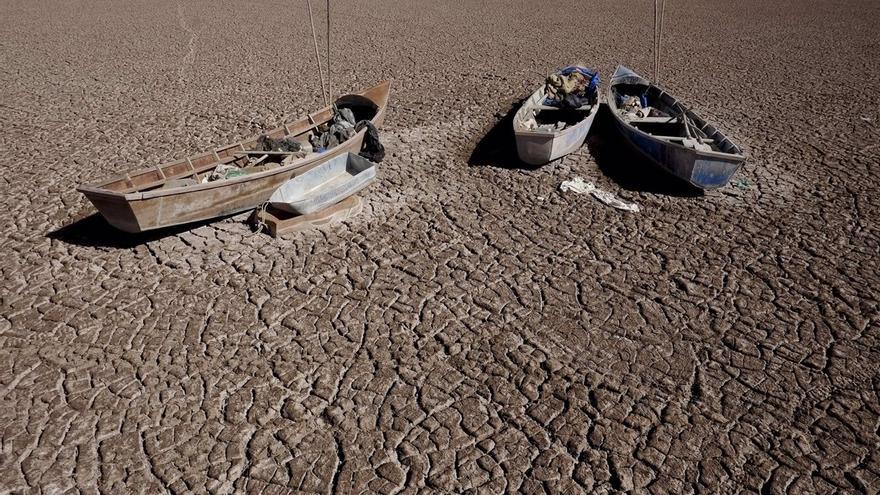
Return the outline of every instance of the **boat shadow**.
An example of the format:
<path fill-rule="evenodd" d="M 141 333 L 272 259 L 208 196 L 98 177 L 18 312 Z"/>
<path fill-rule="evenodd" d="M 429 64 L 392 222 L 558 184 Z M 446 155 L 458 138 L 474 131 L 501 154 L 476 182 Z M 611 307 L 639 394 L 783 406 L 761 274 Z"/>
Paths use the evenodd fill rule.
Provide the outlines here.
<path fill-rule="evenodd" d="M 615 127 L 614 118 L 608 106 L 603 104 L 600 108 L 586 143 L 590 153 L 603 173 L 624 190 L 653 193 L 681 197 L 702 197 L 704 192 L 685 181 L 657 167 L 631 146 Z"/>
<path fill-rule="evenodd" d="M 537 170 L 541 165 L 531 165 L 520 160 L 516 148 L 516 143 L 513 128 L 513 120 L 516 113 L 528 98 L 521 98 L 507 104 L 496 114 L 496 122 L 483 136 L 476 144 L 467 161 L 469 166 L 488 166 L 511 170 Z"/>
<path fill-rule="evenodd" d="M 68 244 L 86 247 L 101 247 L 121 249 L 130 249 L 147 243 L 183 233 L 223 219 L 233 215 L 211 219 L 205 221 L 169 227 L 141 233 L 127 233 L 112 226 L 98 213 L 94 213 L 48 233 L 46 237 Z"/>

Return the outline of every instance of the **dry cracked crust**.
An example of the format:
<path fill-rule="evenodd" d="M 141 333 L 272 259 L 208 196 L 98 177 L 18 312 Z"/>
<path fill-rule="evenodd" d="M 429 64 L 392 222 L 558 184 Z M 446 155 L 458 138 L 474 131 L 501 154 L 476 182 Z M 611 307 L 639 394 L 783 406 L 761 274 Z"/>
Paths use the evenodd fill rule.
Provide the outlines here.
<path fill-rule="evenodd" d="M 392 104 L 382 135 L 389 152 L 361 215 L 337 225 L 278 241 L 252 234 L 240 216 L 158 235 L 128 237 L 111 232 L 74 188 L 79 183 L 248 136 L 320 105 L 304 6 L 224 1 L 79 4 L 12 1 L 1 4 L 0 196 L 5 214 L 0 217 L 0 493 L 127 492 L 397 492 L 878 493 L 878 393 L 878 110 L 880 59 L 875 56 L 878 3 L 669 1 L 663 75 L 665 85 L 740 142 L 750 156 L 735 185 L 702 196 L 680 188 L 622 149 L 601 115 L 587 147 L 565 160 L 536 170 L 517 169 L 502 116 L 555 66 L 579 59 L 609 74 L 619 60 L 650 74 L 649 15 L 643 1 L 557 2 L 534 16 L 525 4 L 490 1 L 461 6 L 393 1 L 334 3 L 334 81 L 336 93 L 394 78 Z M 560 180 L 581 175 L 643 206 L 640 214 L 617 213 L 586 197 L 555 192 Z"/>

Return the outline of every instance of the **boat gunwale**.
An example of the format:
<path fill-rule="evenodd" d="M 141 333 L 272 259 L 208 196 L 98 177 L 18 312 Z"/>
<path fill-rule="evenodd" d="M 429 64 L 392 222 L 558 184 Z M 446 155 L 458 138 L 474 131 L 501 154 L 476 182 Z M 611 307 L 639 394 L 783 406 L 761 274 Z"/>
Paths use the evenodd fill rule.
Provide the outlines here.
<path fill-rule="evenodd" d="M 714 150 L 708 151 L 698 150 L 687 147 L 674 141 L 664 140 L 642 130 L 628 122 L 619 115 L 617 111 L 619 108 L 616 103 L 614 96 L 613 90 L 618 84 L 609 83 L 606 93 L 606 103 L 611 111 L 617 122 L 625 126 L 626 129 L 634 131 L 641 136 L 646 137 L 655 142 L 700 156 L 720 158 L 732 158 L 737 159 L 744 162 L 746 158 L 739 146 L 732 142 L 726 134 L 713 125 L 714 130 L 740 152 L 738 153 L 728 153 Z M 676 97 L 652 81 L 648 81 L 650 86 L 655 88 L 666 94 L 682 107 L 692 116 L 697 118 L 704 124 L 712 125 L 694 113 L 692 109 L 683 103 Z"/>
<path fill-rule="evenodd" d="M 308 166 L 333 154 L 347 151 L 346 145 L 357 141 L 365 136 L 367 129 L 362 129 L 353 136 L 336 147 L 321 153 L 311 154 L 277 168 L 224 180 L 163 189 L 159 188 L 146 191 L 137 191 L 125 193 L 112 190 L 101 186 L 126 179 L 126 175 L 132 172 L 147 172 L 173 165 L 182 161 L 181 159 L 173 160 L 151 167 L 145 167 L 113 176 L 97 184 L 84 184 L 77 187 L 77 191 L 88 196 L 94 196 L 109 200 L 136 201 L 168 196 L 180 195 L 255 181 Z M 377 106 L 376 114 L 369 119 L 374 122 L 384 116 L 390 92 L 391 80 L 384 80 L 363 91 L 351 94 L 362 96 L 373 91 L 379 91 L 379 99 L 373 101 Z M 332 107 L 328 106 L 320 109 L 292 122 L 287 122 L 260 135 L 269 135 L 280 130 L 285 130 L 284 136 L 291 136 L 288 127 L 305 122 L 312 124 L 316 123 L 313 117 L 324 112 L 330 111 Z M 259 135 L 248 139 L 188 155 L 185 159 L 190 159 L 195 156 L 222 152 L 241 145 L 247 142 L 257 140 Z M 219 165 L 221 160 L 212 163 Z M 306 129 L 303 134 L 312 129 Z"/>

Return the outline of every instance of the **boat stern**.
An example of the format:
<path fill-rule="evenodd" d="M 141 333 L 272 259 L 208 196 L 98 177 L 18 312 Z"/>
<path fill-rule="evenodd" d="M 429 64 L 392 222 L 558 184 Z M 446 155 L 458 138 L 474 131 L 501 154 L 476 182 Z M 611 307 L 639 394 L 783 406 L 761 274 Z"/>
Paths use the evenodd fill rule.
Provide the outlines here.
<path fill-rule="evenodd" d="M 694 162 L 690 178 L 690 182 L 694 185 L 703 189 L 714 189 L 722 187 L 726 185 L 741 166 L 744 160 L 738 157 L 728 159 L 714 156 L 710 158 L 698 156 Z"/>
<path fill-rule="evenodd" d="M 515 132 L 517 152 L 520 160 L 531 165 L 542 165 L 551 161 L 554 153 L 554 135 L 549 133 L 527 132 Z"/>
<path fill-rule="evenodd" d="M 117 194 L 88 186 L 78 187 L 78 191 L 85 195 L 102 216 L 109 224 L 118 229 L 128 233 L 141 233 L 143 230 L 135 212 L 130 202 L 126 200 L 125 195 Z"/>

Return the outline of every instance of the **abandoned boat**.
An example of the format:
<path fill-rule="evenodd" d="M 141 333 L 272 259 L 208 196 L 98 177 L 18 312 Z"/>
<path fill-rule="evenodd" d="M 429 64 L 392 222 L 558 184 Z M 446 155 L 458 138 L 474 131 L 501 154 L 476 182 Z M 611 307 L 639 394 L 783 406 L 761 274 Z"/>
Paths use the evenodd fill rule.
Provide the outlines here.
<path fill-rule="evenodd" d="M 742 151 L 715 127 L 705 121 L 664 90 L 626 67 L 618 66 L 610 81 L 607 97 L 607 103 L 614 117 L 615 125 L 627 141 L 655 165 L 701 189 L 711 189 L 724 186 L 745 161 Z"/>
<path fill-rule="evenodd" d="M 528 164 L 535 165 L 544 164 L 560 158 L 578 149 L 585 141 L 599 108 L 598 93 L 598 74 L 583 67 L 572 66 L 561 70 L 556 75 L 565 77 L 574 74 L 585 75 L 586 86 L 582 95 L 578 98 L 566 100 L 561 96 L 555 103 L 547 91 L 550 86 L 550 77 L 546 84 L 542 84 L 522 105 L 515 115 L 513 121 L 514 132 L 519 159 Z"/>
<path fill-rule="evenodd" d="M 365 188 L 375 180 L 377 171 L 376 164 L 355 153 L 345 153 L 337 156 L 287 181 L 272 194 L 268 201 L 271 206 L 280 210 L 299 215 L 306 215 L 323 209 L 339 202 Z"/>
<path fill-rule="evenodd" d="M 133 233 L 216 218 L 252 209 L 269 199 L 273 192 L 290 179 L 337 156 L 360 150 L 368 129 L 363 127 L 350 138 L 322 152 L 293 153 L 263 152 L 258 149 L 261 136 L 245 141 L 224 146 L 165 164 L 135 170 L 92 185 L 83 185 L 78 188 L 92 203 L 109 223 L 120 230 Z M 358 121 L 368 120 L 378 127 L 384 119 L 390 91 L 390 82 L 386 81 L 359 93 L 340 97 L 335 103 L 336 107 L 350 109 Z M 286 139 L 307 145 L 310 137 L 319 135 L 319 128 L 330 122 L 335 114 L 331 105 L 298 120 L 285 124 L 264 134 L 273 139 Z M 206 183 L 207 176 L 228 165 L 237 165 L 244 172 Z M 263 166 L 280 158 L 273 167 Z"/>

